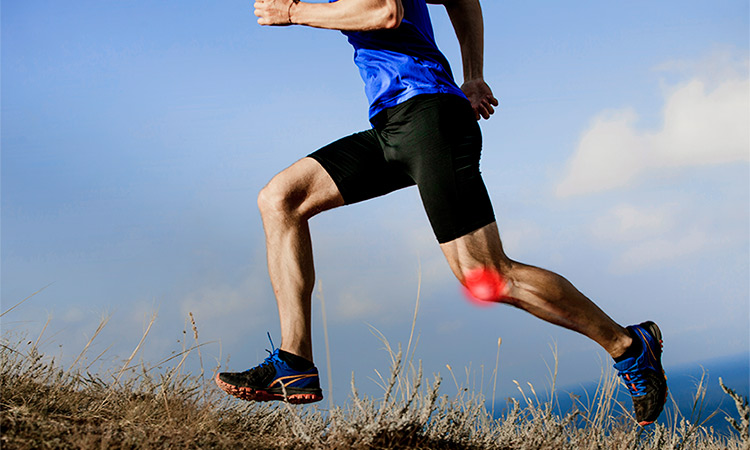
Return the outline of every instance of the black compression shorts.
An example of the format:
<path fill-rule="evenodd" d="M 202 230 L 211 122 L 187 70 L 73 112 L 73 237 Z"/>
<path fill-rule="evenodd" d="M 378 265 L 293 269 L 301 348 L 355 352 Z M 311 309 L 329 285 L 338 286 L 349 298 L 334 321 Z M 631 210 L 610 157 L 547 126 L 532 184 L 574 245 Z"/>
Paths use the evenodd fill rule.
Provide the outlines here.
<path fill-rule="evenodd" d="M 481 132 L 470 104 L 466 99 L 450 94 L 418 95 L 400 104 L 382 111 L 372 120 L 373 128 L 338 140 L 308 155 L 319 162 L 335 182 L 346 204 L 351 204 L 386 194 L 408 186 L 417 185 L 431 225 L 439 243 L 446 243 L 494 222 L 494 214 L 488 194 L 480 174 Z"/>

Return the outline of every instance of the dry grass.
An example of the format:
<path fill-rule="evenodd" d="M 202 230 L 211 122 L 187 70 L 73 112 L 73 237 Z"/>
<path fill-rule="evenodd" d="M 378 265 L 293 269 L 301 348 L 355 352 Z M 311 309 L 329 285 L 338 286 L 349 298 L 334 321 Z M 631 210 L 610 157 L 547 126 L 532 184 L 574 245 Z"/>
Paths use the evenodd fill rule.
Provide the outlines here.
<path fill-rule="evenodd" d="M 202 369 L 198 376 L 183 375 L 185 359 L 194 351 L 202 362 L 195 321 L 191 314 L 190 323 L 196 344 L 150 367 L 143 363 L 131 365 L 147 337 L 153 317 L 141 340 L 123 366 L 114 367 L 104 374 L 91 374 L 88 369 L 101 355 L 82 368 L 89 342 L 70 368 L 64 369 L 39 352 L 36 341 L 5 334 L 0 345 L 0 412 L 2 449 L 51 448 L 89 449 L 236 448 L 269 449 L 295 448 L 332 449 L 632 449 L 750 449 L 748 434 L 750 411 L 746 400 L 725 387 L 740 413 L 740 421 L 731 423 L 738 434 L 726 437 L 702 426 L 705 385 L 699 383 L 690 417 L 684 417 L 675 406 L 666 421 L 642 430 L 626 415 L 615 416 L 618 382 L 612 370 L 603 370 L 596 393 L 567 414 L 557 414 L 555 392 L 548 399 L 540 400 L 533 386 L 517 383 L 523 401 L 511 400 L 501 419 L 493 419 L 482 393 L 469 388 L 469 369 L 465 385 L 459 383 L 451 367 L 447 367 L 459 393 L 454 398 L 440 394 L 441 377 L 424 377 L 419 361 L 415 365 L 411 337 L 406 352 L 394 347 L 375 329 L 390 355 L 391 365 L 385 377 L 378 374 L 383 395 L 377 398 L 359 395 L 353 375 L 349 401 L 342 406 L 292 406 L 285 403 L 262 404 L 242 402 L 222 394 Z M 109 320 L 104 318 L 95 332 L 93 340 Z M 553 388 L 557 363 L 551 371 Z"/>

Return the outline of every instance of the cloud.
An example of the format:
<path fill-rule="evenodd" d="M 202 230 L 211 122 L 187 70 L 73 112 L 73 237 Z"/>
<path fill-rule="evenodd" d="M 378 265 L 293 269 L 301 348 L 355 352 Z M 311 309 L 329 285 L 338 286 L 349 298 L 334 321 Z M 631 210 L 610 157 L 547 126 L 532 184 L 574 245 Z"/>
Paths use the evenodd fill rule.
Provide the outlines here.
<path fill-rule="evenodd" d="M 645 207 L 628 204 L 621 204 L 608 211 L 605 215 L 594 221 L 592 228 L 592 234 L 599 239 L 608 240 L 628 241 L 657 236 L 672 229 L 675 223 L 676 206 Z"/>
<path fill-rule="evenodd" d="M 559 197 L 588 194 L 626 186 L 642 178 L 654 175 L 658 169 L 702 166 L 743 161 L 750 159 L 750 135 L 748 124 L 750 120 L 750 84 L 747 77 L 747 60 L 740 69 L 716 68 L 712 70 L 705 70 L 688 81 L 667 88 L 662 113 L 662 127 L 656 130 L 643 130 L 638 127 L 638 113 L 631 108 L 605 111 L 597 115 L 583 134 L 575 152 L 569 161 L 564 177 L 555 190 Z M 720 58 L 709 61 L 732 65 Z"/>
<path fill-rule="evenodd" d="M 654 264 L 677 259 L 699 252 L 719 243 L 719 241 L 710 237 L 713 233 L 704 230 L 706 224 L 690 223 L 685 221 L 684 208 L 677 204 L 670 204 L 639 206 L 628 204 L 622 204 L 612 208 L 593 222 L 591 229 L 592 234 L 598 239 L 611 245 L 618 241 L 622 246 L 613 262 L 613 269 L 619 272 L 632 272 Z"/>
<path fill-rule="evenodd" d="M 680 236 L 661 237 L 645 240 L 627 250 L 617 258 L 614 264 L 616 269 L 623 271 L 631 271 L 641 269 L 652 264 L 676 259 L 700 252 L 716 244 L 716 240 L 709 237 L 706 233 L 699 230 L 690 230 Z"/>

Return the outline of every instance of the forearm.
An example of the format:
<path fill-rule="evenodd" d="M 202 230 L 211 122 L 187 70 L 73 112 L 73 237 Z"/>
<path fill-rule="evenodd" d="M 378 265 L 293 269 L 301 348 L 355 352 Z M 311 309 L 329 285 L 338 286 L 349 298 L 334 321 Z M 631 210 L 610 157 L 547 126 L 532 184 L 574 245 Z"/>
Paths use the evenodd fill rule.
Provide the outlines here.
<path fill-rule="evenodd" d="M 403 16 L 403 7 L 400 0 L 339 0 L 332 3 L 313 3 L 301 2 L 292 5 L 289 16 L 292 23 L 319 28 L 333 29 L 345 31 L 362 31 L 394 28 L 398 27 Z"/>
<path fill-rule="evenodd" d="M 483 78 L 483 61 L 484 43 L 483 20 L 481 7 L 478 0 L 451 0 L 443 2 L 451 21 L 460 45 L 463 67 L 464 81 L 468 81 Z"/>
<path fill-rule="evenodd" d="M 438 3 L 444 5 L 450 18 L 460 45 L 463 65 L 464 82 L 460 87 L 471 104 L 478 121 L 482 117 L 487 120 L 494 112 L 494 106 L 498 106 L 498 101 L 494 96 L 491 89 L 484 80 L 483 69 L 483 53 L 484 49 L 483 32 L 483 18 L 479 0 L 427 0 L 431 3 Z"/>

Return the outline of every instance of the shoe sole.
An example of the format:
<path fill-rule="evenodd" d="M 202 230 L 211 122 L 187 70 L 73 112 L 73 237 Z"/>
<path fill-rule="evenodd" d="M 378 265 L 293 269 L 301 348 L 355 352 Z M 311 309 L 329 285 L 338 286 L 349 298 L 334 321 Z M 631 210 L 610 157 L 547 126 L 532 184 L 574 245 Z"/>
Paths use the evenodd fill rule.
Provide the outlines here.
<path fill-rule="evenodd" d="M 282 394 L 275 393 L 246 387 L 240 387 L 229 384 L 221 380 L 217 373 L 215 381 L 219 388 L 231 395 L 242 400 L 263 402 L 270 401 L 286 401 L 291 404 L 306 404 L 320 401 L 324 398 L 321 394 L 313 393 L 287 393 L 286 397 Z"/>

